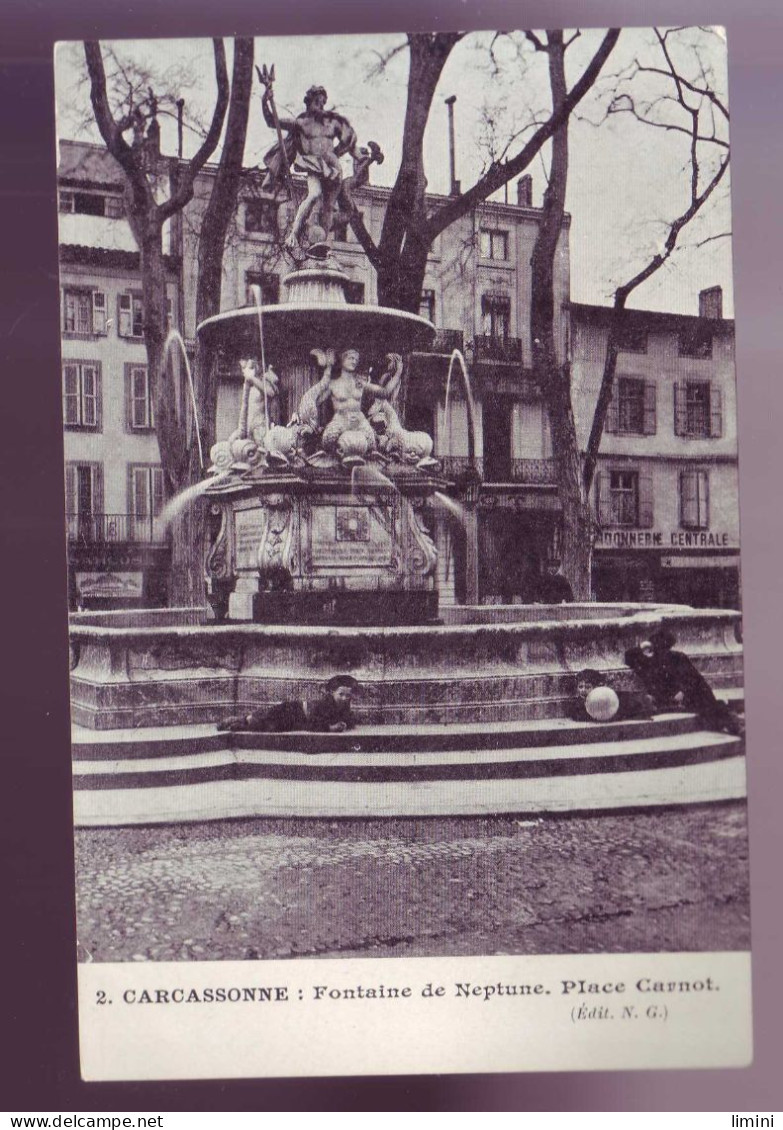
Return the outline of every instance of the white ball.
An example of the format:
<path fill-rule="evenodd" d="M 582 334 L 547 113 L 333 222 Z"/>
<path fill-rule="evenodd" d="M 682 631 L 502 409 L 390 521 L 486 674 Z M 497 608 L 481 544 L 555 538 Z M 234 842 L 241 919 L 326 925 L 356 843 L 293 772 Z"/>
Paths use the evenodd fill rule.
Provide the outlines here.
<path fill-rule="evenodd" d="M 617 713 L 620 705 L 618 696 L 612 688 L 607 686 L 601 686 L 593 689 L 589 692 L 585 700 L 585 709 L 589 716 L 595 721 L 610 721 Z"/>

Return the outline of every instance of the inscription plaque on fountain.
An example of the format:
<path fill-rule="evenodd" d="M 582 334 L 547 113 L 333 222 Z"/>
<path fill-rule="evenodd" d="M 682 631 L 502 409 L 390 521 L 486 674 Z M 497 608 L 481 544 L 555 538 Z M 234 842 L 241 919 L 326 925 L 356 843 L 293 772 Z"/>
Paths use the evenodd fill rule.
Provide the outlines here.
<path fill-rule="evenodd" d="M 259 546 L 264 528 L 264 521 L 263 512 L 257 508 L 250 510 L 237 510 L 235 517 L 236 545 L 236 564 L 239 569 L 251 569 L 257 567 Z"/>
<path fill-rule="evenodd" d="M 343 506 L 319 505 L 312 508 L 311 542 L 313 559 L 319 567 L 352 566 L 386 567 L 391 564 L 394 546 L 389 532 L 367 506 Z M 385 514 L 388 526 L 391 527 L 390 515 Z"/>

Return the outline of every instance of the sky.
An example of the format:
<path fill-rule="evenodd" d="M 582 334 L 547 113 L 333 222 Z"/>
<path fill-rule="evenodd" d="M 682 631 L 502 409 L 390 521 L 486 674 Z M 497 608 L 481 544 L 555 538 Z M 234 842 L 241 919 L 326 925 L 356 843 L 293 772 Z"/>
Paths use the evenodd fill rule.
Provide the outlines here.
<path fill-rule="evenodd" d="M 688 138 L 675 129 L 653 129 L 625 113 L 604 117 L 611 97 L 623 89 L 672 127 L 685 121 L 659 98 L 672 84 L 654 74 L 638 74 L 618 87 L 617 75 L 626 74 L 635 60 L 660 68 L 663 56 L 649 29 L 624 29 L 595 89 L 585 98 L 571 124 L 567 207 L 571 215 L 571 296 L 574 301 L 600 303 L 611 301 L 615 287 L 634 275 L 665 238 L 666 224 L 688 204 Z M 449 192 L 448 118 L 444 98 L 456 94 L 457 174 L 464 190 L 474 183 L 486 165 L 492 136 L 498 153 L 518 129 L 549 108 L 546 59 L 520 36 L 497 38 L 490 33 L 469 33 L 454 49 L 445 66 L 433 103 L 425 139 L 425 170 L 431 192 Z M 375 139 L 385 152 L 384 165 L 372 167 L 373 184 L 392 184 L 398 168 L 406 102 L 408 52 L 393 50 L 405 41 L 402 35 L 256 38 L 255 62 L 276 66 L 275 97 L 281 116 L 301 113 L 303 92 L 314 82 L 327 88 L 329 104 L 350 119 L 362 144 Z M 699 290 L 715 285 L 724 287 L 724 315 L 732 316 L 731 257 L 728 177 L 684 235 L 675 259 L 635 292 L 629 306 L 696 314 Z M 160 90 L 167 85 L 186 99 L 186 113 L 206 122 L 213 104 L 215 88 L 212 44 L 207 39 L 122 41 L 112 45 L 122 59 L 132 59 L 160 75 Z M 83 55 L 79 44 L 60 44 L 56 58 L 58 136 L 100 140 L 90 117 L 89 90 L 83 79 Z M 678 63 L 694 78 L 707 69 L 722 100 L 726 97 L 726 42 L 719 31 L 695 29 L 677 34 Z M 258 165 L 275 138 L 262 119 L 259 86 L 255 88 L 244 164 Z M 571 86 L 602 39 L 603 31 L 583 30 L 567 52 L 567 79 Z M 533 204 L 539 204 L 546 185 L 546 152 L 526 170 L 533 175 Z M 163 151 L 176 152 L 175 120 L 161 118 Z M 722 150 L 705 144 L 701 150 L 713 170 Z M 198 147 L 197 133 L 186 132 L 185 154 Z M 727 136 L 720 115 L 715 115 L 718 136 Z M 508 198 L 514 202 L 517 191 L 512 181 Z M 393 55 L 379 72 L 379 58 Z"/>

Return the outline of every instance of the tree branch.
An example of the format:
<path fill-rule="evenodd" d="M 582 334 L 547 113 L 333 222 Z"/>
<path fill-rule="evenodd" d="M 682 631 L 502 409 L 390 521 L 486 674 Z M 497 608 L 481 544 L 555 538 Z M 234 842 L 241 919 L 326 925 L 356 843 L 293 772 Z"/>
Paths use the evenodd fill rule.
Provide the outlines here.
<path fill-rule="evenodd" d="M 230 89 L 226 62 L 225 47 L 222 39 L 214 39 L 213 44 L 217 90 L 217 97 L 210 125 L 203 143 L 193 157 L 180 168 L 177 187 L 168 200 L 159 206 L 161 219 L 165 220 L 183 208 L 192 198 L 196 177 L 215 150 L 219 141 L 229 101 Z"/>
<path fill-rule="evenodd" d="M 554 110 L 548 120 L 525 145 L 516 157 L 492 168 L 464 193 L 450 201 L 429 218 L 426 229 L 426 239 L 432 240 L 455 221 L 467 213 L 514 177 L 524 171 L 544 145 L 567 120 L 574 108 L 593 86 L 620 35 L 620 29 L 610 29 L 580 78 L 565 98 L 561 106 Z"/>

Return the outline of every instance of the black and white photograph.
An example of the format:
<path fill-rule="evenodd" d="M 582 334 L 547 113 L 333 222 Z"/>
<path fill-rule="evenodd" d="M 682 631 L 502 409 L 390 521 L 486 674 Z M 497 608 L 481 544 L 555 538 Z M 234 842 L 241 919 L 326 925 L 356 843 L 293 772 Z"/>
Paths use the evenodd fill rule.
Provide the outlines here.
<path fill-rule="evenodd" d="M 288 1074 L 331 1074 L 351 1025 L 390 1023 L 388 1063 L 369 1054 L 367 1072 L 741 1065 L 750 1061 L 750 929 L 726 34 L 720 27 L 672 27 L 62 42 L 55 54 L 62 414 L 64 435 L 77 930 L 84 1077 L 105 1079 L 232 1074 L 191 1049 L 187 1068 L 138 1047 L 159 1026 L 166 1042 L 246 1023 L 237 1008 L 286 1010 L 280 1048 L 313 1040 L 311 1059 Z M 467 1054 L 413 1061 L 418 1039 L 453 1021 L 455 1042 L 478 1008 L 497 1036 Z M 285 1074 L 248 1051 L 238 1054 L 236 1074 Z M 521 1022 L 538 1059 L 518 1055 L 508 1034 Z"/>

